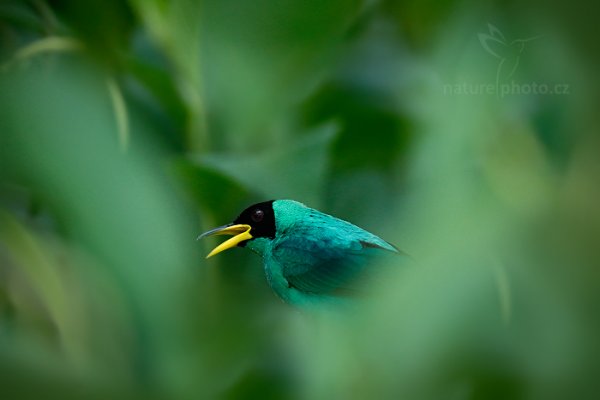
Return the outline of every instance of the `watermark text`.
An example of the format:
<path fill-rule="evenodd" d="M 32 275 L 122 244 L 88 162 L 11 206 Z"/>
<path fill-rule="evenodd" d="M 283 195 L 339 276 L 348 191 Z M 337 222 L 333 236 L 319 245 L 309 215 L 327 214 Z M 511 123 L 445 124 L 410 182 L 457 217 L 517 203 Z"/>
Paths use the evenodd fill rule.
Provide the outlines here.
<path fill-rule="evenodd" d="M 513 81 L 509 83 L 500 83 L 496 84 L 486 83 L 471 83 L 467 82 L 448 84 L 443 84 L 443 95 L 494 95 L 502 98 L 507 96 L 532 95 L 570 95 L 570 85 L 566 83 L 554 83 L 552 84 L 546 83 L 531 82 L 525 83 Z"/>

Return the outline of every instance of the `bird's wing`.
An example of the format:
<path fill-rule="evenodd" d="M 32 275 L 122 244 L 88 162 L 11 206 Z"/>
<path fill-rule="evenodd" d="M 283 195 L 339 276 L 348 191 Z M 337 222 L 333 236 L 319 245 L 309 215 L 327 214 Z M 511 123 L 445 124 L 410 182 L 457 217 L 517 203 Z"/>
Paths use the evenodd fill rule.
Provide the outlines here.
<path fill-rule="evenodd" d="M 279 241 L 273 250 L 273 256 L 282 267 L 282 272 L 289 284 L 299 290 L 316 294 L 337 293 L 351 293 L 359 291 L 361 286 L 356 283 L 367 274 L 365 273 L 373 259 L 385 254 L 396 253 L 396 249 L 385 241 L 347 222 L 326 215 L 328 219 L 324 221 L 313 221 L 309 224 L 295 227 L 293 234 L 286 235 L 285 239 Z"/>

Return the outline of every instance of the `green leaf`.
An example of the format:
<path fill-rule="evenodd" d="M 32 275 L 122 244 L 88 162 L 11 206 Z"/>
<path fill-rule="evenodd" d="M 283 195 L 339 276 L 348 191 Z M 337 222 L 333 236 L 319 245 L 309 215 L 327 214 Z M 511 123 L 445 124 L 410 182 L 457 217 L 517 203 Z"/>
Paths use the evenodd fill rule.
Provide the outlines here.
<path fill-rule="evenodd" d="M 337 130 L 335 124 L 329 124 L 321 127 L 311 134 L 300 138 L 288 145 L 271 148 L 265 148 L 260 154 L 226 154 L 218 155 L 214 154 L 203 156 L 197 159 L 198 164 L 202 166 L 212 168 L 236 180 L 253 192 L 265 198 L 290 198 L 316 206 L 320 203 L 325 182 L 329 148 Z"/>

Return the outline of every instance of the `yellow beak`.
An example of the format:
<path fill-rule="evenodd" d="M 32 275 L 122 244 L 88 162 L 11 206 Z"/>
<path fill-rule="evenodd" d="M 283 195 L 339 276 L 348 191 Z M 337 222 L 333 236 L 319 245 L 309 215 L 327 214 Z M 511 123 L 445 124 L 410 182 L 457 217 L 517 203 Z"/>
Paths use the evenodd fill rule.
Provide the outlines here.
<path fill-rule="evenodd" d="M 200 235 L 197 239 L 198 240 L 204 237 L 216 235 L 236 235 L 216 247 L 208 254 L 206 258 L 209 258 L 221 252 L 236 246 L 241 242 L 253 238 L 251 234 L 250 235 L 251 226 L 246 224 L 236 224 L 238 225 L 229 224 L 211 230 Z"/>

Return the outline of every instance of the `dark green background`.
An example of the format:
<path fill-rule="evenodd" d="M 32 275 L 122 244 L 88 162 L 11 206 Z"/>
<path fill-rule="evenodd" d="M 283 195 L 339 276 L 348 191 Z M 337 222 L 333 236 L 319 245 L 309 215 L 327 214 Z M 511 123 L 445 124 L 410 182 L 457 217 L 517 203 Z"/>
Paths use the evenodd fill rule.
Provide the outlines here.
<path fill-rule="evenodd" d="M 0 398 L 166 399 L 229 398 L 354 399 L 583 399 L 597 396 L 599 363 L 600 158 L 597 23 L 589 4 L 577 1 L 558 6 L 539 1 L 235 1 L 97 0 L 25 1 L 0 1 Z M 393 242 L 413 257 L 416 265 L 389 276 L 360 308 L 351 314 L 302 313 L 280 302 L 267 285 L 259 257 L 237 248 L 207 261 L 203 258 L 217 240 L 194 241 L 199 232 L 230 221 L 248 204 L 273 198 L 292 198 L 351 221 Z M 516 68 L 512 76 L 497 74 L 500 61 L 479 40 L 496 29 L 503 38 L 495 49 Z M 498 84 L 512 87 L 506 96 L 456 89 Z M 516 93 L 535 83 L 566 91 L 559 94 Z M 520 51 L 515 40 L 533 38 Z"/>

